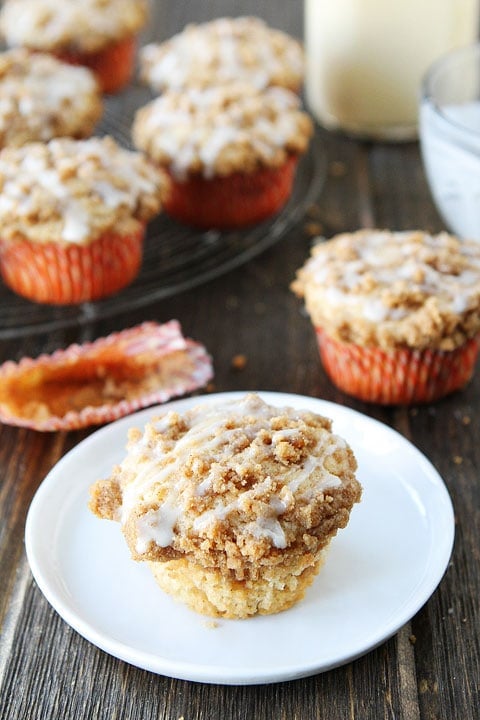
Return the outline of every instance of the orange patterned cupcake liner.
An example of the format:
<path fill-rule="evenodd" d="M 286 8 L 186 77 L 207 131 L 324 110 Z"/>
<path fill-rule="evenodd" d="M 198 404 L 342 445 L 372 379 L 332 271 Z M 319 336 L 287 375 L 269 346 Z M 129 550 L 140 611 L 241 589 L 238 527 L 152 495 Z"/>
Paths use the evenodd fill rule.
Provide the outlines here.
<path fill-rule="evenodd" d="M 110 422 L 147 406 L 165 402 L 172 398 L 192 392 L 204 386 L 213 376 L 212 361 L 205 348 L 200 344 L 183 337 L 178 321 L 171 321 L 162 325 L 149 322 L 82 345 L 75 345 L 35 359 L 24 358 L 18 363 L 9 360 L 0 367 L 0 421 L 12 425 L 27 427 L 42 431 L 69 430 Z"/>
<path fill-rule="evenodd" d="M 139 271 L 142 259 L 144 230 L 143 224 L 138 232 L 120 236 L 114 232 L 105 233 L 96 240 L 86 245 L 80 245 L 53 243 L 33 243 L 26 239 L 0 240 L 0 270 L 5 282 L 14 292 L 35 302 L 51 304 L 72 304 L 95 300 L 108 296 L 122 289 L 134 280 Z"/>
<path fill-rule="evenodd" d="M 265 167 L 251 173 L 236 172 L 228 176 L 221 176 L 208 179 L 199 174 L 190 177 L 184 181 L 177 180 L 170 173 L 171 187 L 164 204 L 165 211 L 176 220 L 200 229 L 209 229 L 230 230 L 261 222 L 280 210 L 290 197 L 298 159 L 296 155 L 291 155 L 284 164 L 277 168 Z"/>
<path fill-rule="evenodd" d="M 327 373 L 334 384 L 346 393 L 363 401 L 389 405 L 421 403 L 435 401 L 465 386 L 472 376 L 480 345 L 480 335 L 467 341 L 464 345 L 451 351 L 402 349 L 387 351 L 378 348 L 364 347 L 338 341 L 329 336 L 321 328 L 316 328 L 317 339 L 322 362 Z"/>
<path fill-rule="evenodd" d="M 109 45 L 104 49 L 94 53 L 86 53 L 67 51 L 56 53 L 57 57 L 65 62 L 75 65 L 82 65 L 88 67 L 95 75 L 101 90 L 105 93 L 116 93 L 123 89 L 130 81 L 134 71 L 136 47 L 136 37 L 130 36 Z"/>

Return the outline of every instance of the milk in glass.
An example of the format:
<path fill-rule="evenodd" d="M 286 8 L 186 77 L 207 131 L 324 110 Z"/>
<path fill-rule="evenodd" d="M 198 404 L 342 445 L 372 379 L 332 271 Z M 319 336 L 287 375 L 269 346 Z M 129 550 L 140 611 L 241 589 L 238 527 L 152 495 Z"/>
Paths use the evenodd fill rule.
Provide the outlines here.
<path fill-rule="evenodd" d="M 307 62 L 306 75 L 306 94 L 308 106 L 319 122 L 328 128 L 338 128 L 353 134 L 372 139 L 401 140 L 414 138 L 417 131 L 419 89 L 422 76 L 432 61 L 451 49 L 473 42 L 477 38 L 478 14 L 478 0 L 305 0 L 305 38 Z"/>

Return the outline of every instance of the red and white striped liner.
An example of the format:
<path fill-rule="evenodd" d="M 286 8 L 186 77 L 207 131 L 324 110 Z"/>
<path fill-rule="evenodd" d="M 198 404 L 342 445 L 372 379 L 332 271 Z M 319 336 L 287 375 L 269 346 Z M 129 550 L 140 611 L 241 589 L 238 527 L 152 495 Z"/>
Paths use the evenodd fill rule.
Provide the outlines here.
<path fill-rule="evenodd" d="M 10 241 L 0 240 L 0 271 L 6 285 L 18 294 L 35 302 L 51 304 L 73 304 L 95 300 L 114 294 L 132 282 L 138 274 L 142 261 L 143 241 L 145 229 L 143 223 L 136 232 L 125 235 L 119 235 L 114 232 L 106 232 L 91 243 L 80 246 L 70 244 L 62 245 L 58 243 L 34 243 L 26 239 L 17 239 Z"/>
<path fill-rule="evenodd" d="M 321 359 L 327 373 L 334 384 L 346 393 L 364 401 L 388 405 L 403 405 L 435 401 L 465 386 L 471 378 L 480 346 L 480 335 L 467 341 L 461 346 L 451 351 L 446 351 L 431 349 L 418 350 L 405 348 L 389 351 L 340 342 L 327 335 L 322 329 L 317 328 L 316 332 Z"/>
<path fill-rule="evenodd" d="M 147 406 L 166 402 L 172 398 L 190 393 L 204 386 L 213 376 L 212 360 L 203 345 L 182 336 L 180 324 L 175 320 L 162 324 L 147 322 L 83 345 L 75 344 L 48 355 L 44 354 L 35 359 L 25 357 L 19 362 L 8 361 L 0 366 L 0 421 L 7 424 L 26 427 L 41 431 L 72 430 L 113 421 Z M 167 383 L 157 390 L 151 391 L 132 399 L 123 399 L 112 405 L 87 406 L 79 411 L 69 411 L 63 416 L 51 416 L 37 421 L 14 413 L 9 405 L 2 400 L 1 385 L 7 386 L 13 379 L 17 385 L 23 376 L 28 382 L 28 376 L 42 368 L 48 368 L 50 379 L 52 369 L 70 367 L 78 368 L 83 364 L 90 366 L 96 362 L 101 363 L 114 358 L 131 365 L 133 359 L 140 357 L 148 374 L 148 366 L 173 352 L 183 352 L 183 362 L 180 356 Z M 35 400 L 35 388 L 33 384 L 31 400 Z"/>

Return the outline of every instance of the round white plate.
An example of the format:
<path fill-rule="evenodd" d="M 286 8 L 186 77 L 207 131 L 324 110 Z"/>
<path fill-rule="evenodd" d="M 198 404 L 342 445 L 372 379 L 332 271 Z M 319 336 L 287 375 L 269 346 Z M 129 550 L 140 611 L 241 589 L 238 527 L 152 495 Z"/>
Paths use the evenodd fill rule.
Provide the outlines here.
<path fill-rule="evenodd" d="M 348 526 L 333 539 L 322 570 L 302 601 L 284 613 L 239 621 L 219 620 L 214 622 L 186 608 L 158 588 L 146 566 L 132 561 L 118 524 L 96 518 L 87 508 L 89 486 L 97 479 L 109 476 L 112 466 L 124 457 L 127 428 L 142 427 L 152 416 L 168 408 L 183 410 L 200 401 L 215 401 L 245 394 L 229 393 L 180 400 L 121 419 L 88 437 L 59 461 L 38 489 L 29 511 L 26 526 L 26 548 L 31 570 L 42 592 L 64 620 L 89 641 L 114 656 L 142 668 L 176 678 L 221 684 L 255 684 L 289 680 L 322 672 L 352 660 L 389 638 L 421 608 L 438 584 L 448 564 L 455 532 L 452 505 L 443 481 L 426 457 L 402 436 L 381 423 L 348 408 L 317 399 L 290 394 L 258 393 L 270 404 L 309 409 L 334 419 L 333 430 L 348 440 L 358 460 L 358 477 L 364 488 L 362 502 L 354 507 Z"/>

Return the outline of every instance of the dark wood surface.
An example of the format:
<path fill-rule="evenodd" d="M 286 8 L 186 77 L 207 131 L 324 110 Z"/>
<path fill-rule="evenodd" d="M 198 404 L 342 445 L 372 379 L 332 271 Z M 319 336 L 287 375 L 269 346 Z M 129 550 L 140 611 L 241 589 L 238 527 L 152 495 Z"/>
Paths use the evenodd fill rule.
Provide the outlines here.
<path fill-rule="evenodd" d="M 24 550 L 24 522 L 31 498 L 49 469 L 91 431 L 46 434 L 0 425 L 0 620 L 2 631 L 0 650 L 0 716 L 3 720 L 46 719 L 125 718 L 132 720 L 229 720 L 236 718 L 300 720 L 323 719 L 474 720 L 480 716 L 479 605 L 480 589 L 479 372 L 466 390 L 429 406 L 404 409 L 370 406 L 349 398 L 333 387 L 320 366 L 312 328 L 288 286 L 309 252 L 312 232 L 320 229 L 326 235 L 367 226 L 440 230 L 443 226 L 432 204 L 416 143 L 397 146 L 364 144 L 336 135 L 322 133 L 328 164 L 327 182 L 313 209 L 276 246 L 248 264 L 212 282 L 145 308 L 89 326 L 0 342 L 0 361 L 35 355 L 149 320 L 180 319 L 185 333 L 204 343 L 215 358 L 215 390 L 273 390 L 321 397 L 353 408 L 396 428 L 430 458 L 448 485 L 456 512 L 456 541 L 451 563 L 437 591 L 413 619 L 397 635 L 363 657 L 343 667 L 307 679 L 262 686 L 220 686 L 181 681 L 143 671 L 103 653 L 71 629 L 48 604 L 31 577 Z M 301 2 L 233 1 L 158 2 L 151 35 L 163 38 L 182 28 L 185 22 L 246 13 L 257 14 L 298 36 L 302 35 Z M 245 369 L 236 371 L 230 362 L 236 354 L 247 356 Z"/>

